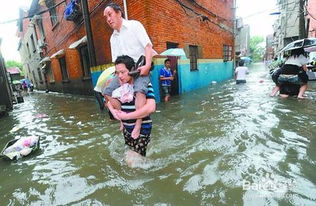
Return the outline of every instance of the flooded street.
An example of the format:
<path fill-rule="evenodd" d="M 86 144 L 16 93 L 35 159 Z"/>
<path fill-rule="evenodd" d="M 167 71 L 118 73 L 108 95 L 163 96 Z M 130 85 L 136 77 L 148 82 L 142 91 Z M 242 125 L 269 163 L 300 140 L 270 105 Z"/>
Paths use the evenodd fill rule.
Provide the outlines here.
<path fill-rule="evenodd" d="M 41 137 L 39 152 L 13 162 L 0 160 L 0 196 L 2 205 L 257 205 L 316 205 L 316 82 L 311 82 L 306 93 L 308 99 L 300 100 L 293 98 L 284 99 L 268 96 L 273 86 L 267 71 L 261 63 L 251 66 L 246 85 L 236 85 L 233 80 L 217 84 L 176 97 L 166 104 L 160 102 L 157 106 L 157 112 L 152 115 L 153 123 L 152 140 L 147 152 L 148 160 L 141 168 L 131 169 L 123 162 L 124 143 L 118 122 L 110 121 L 106 112 L 100 112 L 94 98 L 81 96 L 47 93 L 33 93 L 25 97 L 25 103 L 17 104 L 9 116 L 0 119 L 1 150 L 6 142 L 14 138 L 32 135 Z"/>

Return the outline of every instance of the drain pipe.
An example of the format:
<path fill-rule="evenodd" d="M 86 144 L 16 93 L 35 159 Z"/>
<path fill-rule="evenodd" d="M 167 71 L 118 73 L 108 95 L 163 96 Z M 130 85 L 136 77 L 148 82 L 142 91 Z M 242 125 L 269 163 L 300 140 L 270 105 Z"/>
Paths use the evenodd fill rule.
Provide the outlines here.
<path fill-rule="evenodd" d="M 127 4 L 126 0 L 123 0 L 124 7 L 124 11 L 125 19 L 128 20 L 128 15 L 127 8 Z"/>

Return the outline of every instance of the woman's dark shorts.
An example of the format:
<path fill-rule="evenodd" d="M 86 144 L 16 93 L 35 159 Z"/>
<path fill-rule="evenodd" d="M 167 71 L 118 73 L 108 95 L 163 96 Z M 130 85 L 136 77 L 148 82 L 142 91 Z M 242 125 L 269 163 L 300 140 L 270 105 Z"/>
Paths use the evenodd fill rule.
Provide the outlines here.
<path fill-rule="evenodd" d="M 287 64 L 282 67 L 282 69 L 281 74 L 292 75 L 298 75 L 299 78 L 301 82 L 305 83 L 305 85 L 308 81 L 308 77 L 305 71 L 300 67 L 296 65 L 291 65 Z"/>
<path fill-rule="evenodd" d="M 308 77 L 305 71 L 300 67 L 299 66 L 286 64 L 275 74 L 277 75 L 272 75 L 272 78 L 274 82 L 277 82 L 280 87 L 280 94 L 284 94 L 292 96 L 298 95 L 301 85 L 306 84 L 308 81 Z M 299 80 L 295 83 L 287 82 L 282 82 L 282 84 L 279 80 L 279 76 L 284 74 L 287 75 L 297 75 L 298 79 Z"/>
<path fill-rule="evenodd" d="M 136 139 L 135 139 L 131 137 L 131 133 L 129 132 L 124 128 L 123 131 L 124 138 L 125 140 L 125 144 L 129 146 L 131 150 L 132 150 L 142 155 L 142 156 L 146 156 L 146 154 L 147 146 L 150 141 L 150 133 L 145 135 L 144 134 L 140 134 L 140 136 Z"/>
<path fill-rule="evenodd" d="M 282 84 L 280 87 L 280 94 L 283 94 L 291 96 L 297 96 L 299 92 L 299 90 L 301 86 L 297 84 L 291 84 L 285 83 L 287 84 Z"/>
<path fill-rule="evenodd" d="M 171 90 L 171 86 L 162 86 L 163 95 L 166 96 L 170 96 Z"/>
<path fill-rule="evenodd" d="M 246 80 L 236 80 L 236 84 L 241 84 L 246 83 Z"/>

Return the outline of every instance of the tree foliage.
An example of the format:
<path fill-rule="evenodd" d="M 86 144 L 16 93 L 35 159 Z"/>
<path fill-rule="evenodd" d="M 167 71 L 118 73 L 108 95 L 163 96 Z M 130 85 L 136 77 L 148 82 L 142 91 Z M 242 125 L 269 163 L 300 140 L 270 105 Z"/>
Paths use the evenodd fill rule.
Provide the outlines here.
<path fill-rule="evenodd" d="M 5 62 L 6 68 L 14 67 L 18 67 L 21 71 L 23 68 L 23 67 L 22 63 L 12 60 L 9 60 Z"/>
<path fill-rule="evenodd" d="M 250 49 L 251 57 L 252 58 L 254 62 L 262 61 L 265 52 L 264 41 L 264 37 L 260 36 L 252 36 L 250 40 L 250 46 L 249 44 Z"/>

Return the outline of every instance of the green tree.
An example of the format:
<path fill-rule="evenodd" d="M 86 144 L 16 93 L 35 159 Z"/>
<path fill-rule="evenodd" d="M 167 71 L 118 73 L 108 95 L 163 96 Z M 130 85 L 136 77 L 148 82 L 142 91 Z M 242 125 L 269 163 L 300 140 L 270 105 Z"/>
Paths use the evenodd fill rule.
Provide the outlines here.
<path fill-rule="evenodd" d="M 18 67 L 21 71 L 23 68 L 23 67 L 22 63 L 18 62 L 14 60 L 9 60 L 5 62 L 6 67 L 8 68 L 13 67 Z"/>
<path fill-rule="evenodd" d="M 9 60 L 5 62 L 6 68 L 14 67 L 18 67 L 21 71 L 22 72 L 21 75 L 24 75 L 24 72 L 22 63 L 18 62 L 14 60 Z"/>
<path fill-rule="evenodd" d="M 252 36 L 250 40 L 250 48 L 251 58 L 252 58 L 254 62 L 262 61 L 265 52 L 264 41 L 264 37 L 260 36 Z"/>

